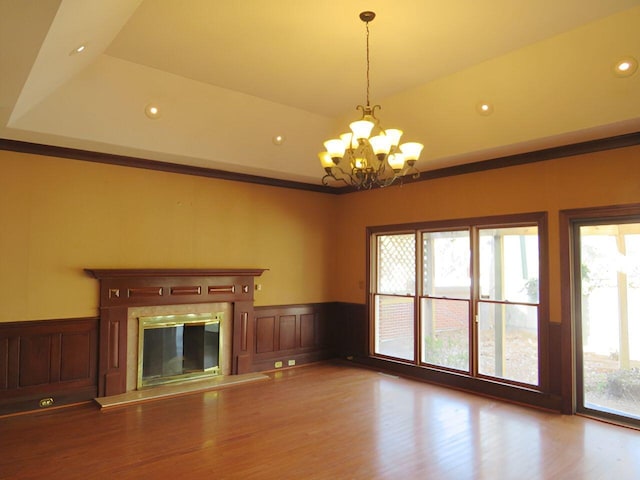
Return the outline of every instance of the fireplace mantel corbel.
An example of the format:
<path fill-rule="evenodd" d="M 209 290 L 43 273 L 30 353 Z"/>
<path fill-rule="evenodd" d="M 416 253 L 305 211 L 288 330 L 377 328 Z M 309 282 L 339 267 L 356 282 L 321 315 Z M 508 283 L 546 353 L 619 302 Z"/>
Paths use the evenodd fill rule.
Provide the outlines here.
<path fill-rule="evenodd" d="M 253 306 L 254 278 L 261 275 L 267 269 L 84 269 L 87 273 L 100 281 L 100 311 L 98 385 L 98 396 L 107 396 L 124 393 L 126 389 L 127 355 L 127 312 L 130 307 L 226 302 L 233 303 L 232 374 L 249 373 L 252 365 L 251 340 L 253 336 Z"/>

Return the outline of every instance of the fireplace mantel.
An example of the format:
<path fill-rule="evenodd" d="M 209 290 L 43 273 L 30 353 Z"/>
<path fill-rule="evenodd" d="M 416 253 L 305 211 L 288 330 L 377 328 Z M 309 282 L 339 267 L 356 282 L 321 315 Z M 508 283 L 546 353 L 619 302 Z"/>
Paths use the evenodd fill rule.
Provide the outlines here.
<path fill-rule="evenodd" d="M 109 396 L 126 392 L 127 350 L 127 312 L 130 307 L 173 305 L 220 302 L 233 303 L 232 374 L 249 373 L 252 363 L 249 340 L 253 335 L 253 305 L 254 277 L 261 275 L 266 269 L 84 269 L 87 273 L 100 281 L 99 377 L 98 396 Z"/>
<path fill-rule="evenodd" d="M 259 276 L 267 269 L 159 269 L 156 268 L 152 269 L 85 269 L 85 271 L 95 278 L 99 279 L 106 278 L 137 277 L 182 277 L 233 276 Z"/>

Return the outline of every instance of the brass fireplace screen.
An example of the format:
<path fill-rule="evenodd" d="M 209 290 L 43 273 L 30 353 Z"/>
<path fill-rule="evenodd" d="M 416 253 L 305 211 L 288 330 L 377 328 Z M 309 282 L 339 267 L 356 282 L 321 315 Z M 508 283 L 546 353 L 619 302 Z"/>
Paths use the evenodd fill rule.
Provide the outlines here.
<path fill-rule="evenodd" d="M 222 312 L 213 313 L 152 316 L 139 318 L 138 353 L 138 373 L 137 388 L 192 379 L 220 374 L 220 356 L 222 337 Z"/>

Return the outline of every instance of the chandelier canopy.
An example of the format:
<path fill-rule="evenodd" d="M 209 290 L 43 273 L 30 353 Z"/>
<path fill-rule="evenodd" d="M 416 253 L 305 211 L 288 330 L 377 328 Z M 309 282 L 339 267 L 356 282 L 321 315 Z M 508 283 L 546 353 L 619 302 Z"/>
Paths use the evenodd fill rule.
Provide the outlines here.
<path fill-rule="evenodd" d="M 355 108 L 362 111 L 362 118 L 349 124 L 351 131 L 343 134 L 337 139 L 331 139 L 324 142 L 325 151 L 317 154 L 326 173 L 322 180 L 324 186 L 333 181 L 339 181 L 359 189 L 368 189 L 387 186 L 407 175 L 417 178 L 421 175 L 415 165 L 423 148 L 422 144 L 414 142 L 400 144 L 402 130 L 394 129 L 383 129 L 375 114 L 380 105 L 371 106 L 369 99 L 369 24 L 375 17 L 375 13 L 370 11 L 360 13 L 359 17 L 366 25 L 366 106 L 359 105 Z M 348 170 L 343 170 L 341 164 L 350 166 Z"/>

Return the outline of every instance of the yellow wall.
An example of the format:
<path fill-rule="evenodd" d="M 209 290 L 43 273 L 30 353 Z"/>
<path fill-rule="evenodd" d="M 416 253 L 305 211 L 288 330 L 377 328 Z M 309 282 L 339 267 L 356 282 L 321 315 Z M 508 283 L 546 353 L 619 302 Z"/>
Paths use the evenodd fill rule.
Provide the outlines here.
<path fill-rule="evenodd" d="M 256 305 L 268 305 L 333 301 L 364 303 L 366 226 L 539 211 L 549 211 L 551 321 L 560 321 L 558 211 L 564 209 L 640 202 L 640 147 L 633 147 L 428 181 L 392 188 L 337 196 L 55 158 L 0 151 L 0 322 L 98 315 L 98 283 L 83 273 L 83 268 L 269 268 L 257 281 L 264 289 L 256 294 Z"/>
<path fill-rule="evenodd" d="M 0 322 L 90 316 L 98 315 L 98 282 L 84 274 L 83 268 L 269 268 L 257 281 L 263 287 L 256 295 L 256 305 L 270 305 L 330 301 L 331 258 L 330 247 L 332 224 L 330 216 L 338 197 L 331 195 L 70 160 L 0 151 Z"/>
<path fill-rule="evenodd" d="M 528 212 L 547 211 L 549 215 L 550 291 L 550 321 L 560 322 L 559 210 L 566 209 L 634 203 L 640 203 L 640 146 L 609 151 L 426 181 L 394 188 L 349 194 L 341 197 L 339 265 L 350 265 L 340 271 L 341 284 L 334 292 L 334 300 L 359 303 L 367 301 L 363 286 L 366 272 L 366 226 L 372 226 Z"/>

